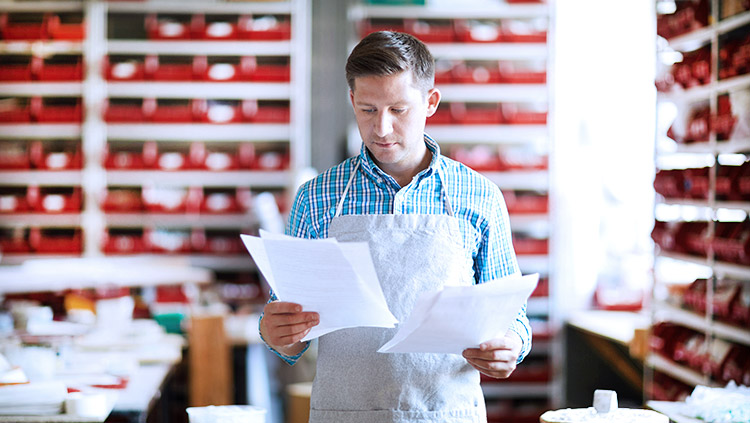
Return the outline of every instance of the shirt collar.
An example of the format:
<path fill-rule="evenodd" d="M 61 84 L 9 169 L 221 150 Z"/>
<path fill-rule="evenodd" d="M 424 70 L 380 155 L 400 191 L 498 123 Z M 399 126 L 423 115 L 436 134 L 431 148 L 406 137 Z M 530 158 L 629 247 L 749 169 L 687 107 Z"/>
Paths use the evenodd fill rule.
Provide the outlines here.
<path fill-rule="evenodd" d="M 394 179 L 375 164 L 370 155 L 364 143 L 362 143 L 359 156 L 360 160 L 360 166 L 367 176 L 369 177 L 379 185 L 385 181 L 389 181 L 397 185 Z M 420 180 L 430 175 L 439 169 L 440 157 L 440 146 L 428 135 L 424 133 L 424 140 L 427 148 L 432 154 L 432 158 L 428 168 L 418 174 Z"/>

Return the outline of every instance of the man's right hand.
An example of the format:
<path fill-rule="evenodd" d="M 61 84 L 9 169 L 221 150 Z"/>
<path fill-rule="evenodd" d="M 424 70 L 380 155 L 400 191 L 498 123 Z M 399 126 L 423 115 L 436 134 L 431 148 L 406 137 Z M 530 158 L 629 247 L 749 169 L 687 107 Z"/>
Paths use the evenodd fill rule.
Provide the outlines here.
<path fill-rule="evenodd" d="M 317 312 L 303 312 L 301 305 L 294 303 L 277 301 L 273 301 L 265 305 L 263 318 L 261 319 L 260 326 L 261 334 L 266 343 L 277 351 L 288 356 L 293 356 L 298 354 L 303 350 L 304 346 L 300 341 L 309 332 L 311 328 L 319 324 L 319 316 Z"/>

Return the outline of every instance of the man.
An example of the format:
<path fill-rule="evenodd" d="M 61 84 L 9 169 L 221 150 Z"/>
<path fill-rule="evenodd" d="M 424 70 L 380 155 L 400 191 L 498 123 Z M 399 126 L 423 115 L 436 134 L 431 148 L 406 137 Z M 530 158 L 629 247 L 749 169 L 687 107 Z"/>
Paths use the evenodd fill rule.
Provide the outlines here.
<path fill-rule="evenodd" d="M 361 153 L 331 168 L 300 188 L 290 214 L 288 234 L 308 238 L 334 237 L 340 241 L 367 241 L 389 308 L 399 321 L 406 321 L 420 293 L 446 285 L 483 283 L 519 272 L 511 241 L 507 209 L 498 187 L 460 163 L 440 155 L 439 145 L 424 133 L 426 118 L 435 113 L 442 95 L 434 86 L 434 60 L 425 45 L 410 35 L 393 32 L 376 32 L 365 37 L 351 53 L 345 66 L 351 101 L 363 143 Z M 447 354 L 382 354 L 375 351 L 395 334 L 396 329 L 358 328 L 339 330 L 319 338 L 317 368 L 311 400 L 310 422 L 486 422 L 483 396 L 479 384 L 479 372 L 494 378 L 507 378 L 531 348 L 531 333 L 524 307 L 505 336 L 465 350 L 463 356 Z M 260 321 L 261 335 L 270 348 L 292 365 L 309 346 L 300 340 L 320 321 L 317 312 L 302 310 L 300 305 L 278 301 L 273 294 Z"/>

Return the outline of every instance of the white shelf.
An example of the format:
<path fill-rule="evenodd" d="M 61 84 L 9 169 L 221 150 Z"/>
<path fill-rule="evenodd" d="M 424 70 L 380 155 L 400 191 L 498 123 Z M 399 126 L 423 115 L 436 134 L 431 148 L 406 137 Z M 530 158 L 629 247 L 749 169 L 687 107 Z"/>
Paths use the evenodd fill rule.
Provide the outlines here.
<path fill-rule="evenodd" d="M 80 138 L 82 133 L 82 128 L 80 124 L 46 124 L 28 123 L 26 124 L 0 124 L 0 139 L 15 138 L 55 139 L 68 138 Z"/>
<path fill-rule="evenodd" d="M 546 274 L 549 270 L 549 255 L 518 255 L 517 258 L 518 263 L 521 270 L 524 274 L 529 273 L 539 273 Z"/>
<path fill-rule="evenodd" d="M 714 33 L 721 35 L 731 31 L 744 25 L 750 24 L 750 12 L 743 12 L 743 13 L 721 20 L 716 24 L 708 26 L 686 34 L 669 39 L 669 45 L 676 50 L 681 51 L 690 51 L 709 43 L 712 39 Z"/>
<path fill-rule="evenodd" d="M 708 101 L 711 95 L 746 89 L 750 86 L 750 75 L 743 75 L 716 82 L 712 82 L 708 84 L 695 87 L 685 90 L 676 85 L 671 92 L 658 94 L 659 100 L 670 101 L 674 101 L 682 103 L 693 103 L 701 101 Z"/>
<path fill-rule="evenodd" d="M 0 185 L 24 186 L 31 185 L 54 186 L 77 186 L 82 184 L 82 171 L 5 171 L 0 173 Z"/>
<path fill-rule="evenodd" d="M 3 227 L 19 227 L 23 228 L 30 227 L 80 227 L 82 223 L 82 219 L 81 214 L 75 213 L 47 214 L 37 213 L 23 213 L 19 214 L 0 214 L 0 224 Z"/>
<path fill-rule="evenodd" d="M 69 12 L 82 11 L 84 6 L 83 2 L 79 1 L 10 1 L 4 0 L 0 2 L 0 10 L 7 12 Z"/>
<path fill-rule="evenodd" d="M 443 44 L 434 43 L 427 45 L 431 53 L 437 59 L 476 60 L 537 60 L 546 59 L 548 54 L 547 44 L 543 43 L 447 43 Z"/>
<path fill-rule="evenodd" d="M 544 316 L 549 314 L 549 298 L 545 297 L 532 297 L 528 299 L 526 311 L 528 315 L 540 316 Z"/>
<path fill-rule="evenodd" d="M 680 324 L 702 332 L 711 332 L 717 337 L 737 343 L 750 346 L 750 330 L 736 326 L 716 321 L 708 322 L 705 317 L 691 311 L 682 309 L 667 303 L 659 303 L 656 309 L 656 316 L 668 321 Z"/>
<path fill-rule="evenodd" d="M 750 266 L 745 266 L 733 263 L 719 262 L 714 263 L 714 272 L 719 276 L 724 276 L 733 277 L 750 280 Z"/>
<path fill-rule="evenodd" d="M 548 398 L 551 394 L 551 388 L 552 384 L 545 382 L 520 382 L 502 381 L 504 382 L 486 383 L 482 383 L 481 385 L 485 398 L 528 398 L 532 397 L 541 398 Z"/>
<path fill-rule="evenodd" d="M 524 144 L 545 140 L 549 135 L 547 125 L 430 125 L 429 121 L 425 131 L 439 143 L 463 143 Z"/>
<path fill-rule="evenodd" d="M 716 152 L 722 154 L 741 153 L 745 153 L 750 152 L 750 138 L 745 139 L 741 139 L 728 141 L 721 141 L 717 142 Z"/>
<path fill-rule="evenodd" d="M 197 55 L 247 56 L 288 56 L 292 53 L 291 43 L 287 41 L 214 41 L 192 40 L 159 41 L 141 40 L 108 40 L 106 48 L 109 54 L 132 54 Z"/>
<path fill-rule="evenodd" d="M 503 190 L 531 190 L 544 191 L 549 188 L 549 179 L 548 172 L 544 171 L 510 171 L 508 172 L 482 172 L 483 175 L 496 184 Z"/>
<path fill-rule="evenodd" d="M 441 101 L 448 102 L 454 101 L 461 102 L 546 102 L 548 98 L 547 88 L 546 84 L 447 84 L 445 85 L 437 84 L 437 88 L 441 91 L 442 97 Z"/>
<path fill-rule="evenodd" d="M 242 271 L 255 270 L 256 266 L 249 254 L 233 256 L 215 255 L 208 255 L 192 254 L 182 256 L 180 257 L 187 259 L 193 267 L 194 266 L 208 268 L 216 270 L 233 271 Z"/>
<path fill-rule="evenodd" d="M 522 232 L 526 231 L 547 230 L 549 229 L 549 214 L 510 214 L 511 230 Z"/>
<path fill-rule="evenodd" d="M 715 208 L 723 208 L 728 209 L 743 210 L 750 213 L 750 202 L 720 202 L 715 203 Z"/>
<path fill-rule="evenodd" d="M 288 14 L 292 12 L 290 3 L 281 1 L 269 2 L 219 2 L 215 1 L 205 2 L 201 1 L 149 0 L 135 2 L 131 1 L 107 1 L 108 12 L 144 13 L 149 12 L 174 13 L 199 13 L 222 14 Z"/>
<path fill-rule="evenodd" d="M 111 82 L 107 84 L 107 93 L 109 97 L 130 98 L 180 98 L 223 99 L 244 99 L 248 98 L 266 100 L 289 100 L 291 96 L 290 83 L 222 82 L 140 82 Z M 0 93 L 4 86 L 0 85 Z"/>
<path fill-rule="evenodd" d="M 237 171 L 221 172 L 199 171 L 107 171 L 106 176 L 106 183 L 111 186 L 141 186 L 145 184 L 153 184 L 159 186 L 195 186 L 212 187 L 243 186 L 283 188 L 289 186 L 292 180 L 291 171 Z"/>
<path fill-rule="evenodd" d="M 708 377 L 701 374 L 689 368 L 677 364 L 657 354 L 650 354 L 646 361 L 648 365 L 661 372 L 692 386 L 700 385 L 711 386 L 716 386 L 716 384 L 710 382 Z"/>
<path fill-rule="evenodd" d="M 199 123 L 175 124 L 141 123 L 124 123 L 107 125 L 107 138 L 140 141 L 158 140 L 171 141 L 261 141 L 267 142 L 282 141 L 288 141 L 291 136 L 291 129 L 289 124 L 221 124 Z"/>
<path fill-rule="evenodd" d="M 0 54 L 32 54 L 41 56 L 45 56 L 57 54 L 81 54 L 83 50 L 83 43 L 80 41 L 65 41 L 35 40 L 29 41 L 0 41 Z M 28 4 L 32 2 L 24 2 Z"/>
<path fill-rule="evenodd" d="M 386 18 L 393 17 L 435 19 L 479 18 L 480 19 L 515 19 L 545 17 L 549 17 L 549 7 L 545 4 L 520 4 L 514 5 L 502 3 L 492 3 L 479 6 L 455 5 L 448 7 L 398 6 L 377 5 L 367 6 L 354 6 L 349 9 L 349 20 L 357 20 L 371 18 Z"/>
<path fill-rule="evenodd" d="M 105 218 L 107 227 L 118 227 L 139 228 L 152 226 L 165 227 L 201 227 L 211 229 L 234 229 L 247 227 L 253 223 L 253 217 L 248 214 L 209 214 L 203 213 L 199 214 L 181 213 L 172 214 L 162 213 L 106 213 Z"/>
<path fill-rule="evenodd" d="M 191 267 L 187 260 L 169 256 L 145 256 L 78 258 L 55 258 L 45 259 L 35 254 L 19 266 L 0 267 L 0 280 L 4 280 L 0 287 L 0 292 L 7 293 L 46 291 L 61 291 L 69 289 L 82 289 L 103 286 L 147 286 L 190 283 L 206 283 L 212 281 L 213 275 L 208 269 Z"/>
<path fill-rule="evenodd" d="M 710 265 L 707 258 L 703 257 L 693 256 L 685 254 L 677 253 L 662 251 L 656 256 L 661 257 L 687 262 L 692 264 L 696 264 L 704 266 L 708 266 Z"/>
<path fill-rule="evenodd" d="M 0 95 L 17 96 L 59 96 L 63 97 L 78 96 L 82 96 L 82 84 L 80 81 L 62 82 L 49 82 L 35 81 L 33 82 L 10 82 L 0 84 Z"/>

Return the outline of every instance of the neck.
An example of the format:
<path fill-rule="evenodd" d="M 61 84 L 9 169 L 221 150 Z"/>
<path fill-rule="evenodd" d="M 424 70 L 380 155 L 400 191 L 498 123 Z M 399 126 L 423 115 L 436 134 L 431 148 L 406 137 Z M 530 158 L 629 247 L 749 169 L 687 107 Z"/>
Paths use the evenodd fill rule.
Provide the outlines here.
<path fill-rule="evenodd" d="M 384 171 L 395 179 L 399 186 L 403 187 L 409 184 L 416 175 L 422 171 L 428 168 L 432 158 L 432 152 L 425 146 L 423 155 L 420 161 L 417 165 L 405 168 L 400 168 L 396 166 L 385 166 L 373 159 L 378 166 Z"/>

